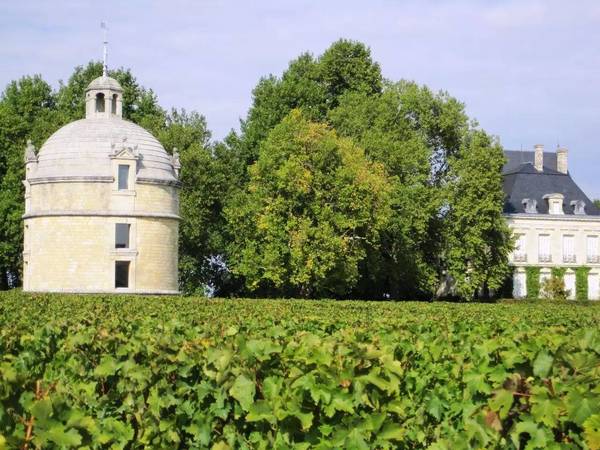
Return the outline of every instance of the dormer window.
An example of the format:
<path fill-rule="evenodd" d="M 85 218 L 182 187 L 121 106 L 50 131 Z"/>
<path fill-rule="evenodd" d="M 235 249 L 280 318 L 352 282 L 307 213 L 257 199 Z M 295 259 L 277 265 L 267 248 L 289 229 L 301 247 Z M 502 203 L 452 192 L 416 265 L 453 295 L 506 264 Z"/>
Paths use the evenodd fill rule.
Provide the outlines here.
<path fill-rule="evenodd" d="M 584 201 L 580 200 L 574 200 L 570 202 L 570 204 L 573 209 L 573 213 L 576 215 L 584 215 L 586 214 L 585 207 L 586 206 Z"/>
<path fill-rule="evenodd" d="M 548 203 L 548 213 L 550 214 L 557 215 L 564 214 L 563 208 L 563 204 L 564 196 L 559 193 L 555 193 L 551 194 L 548 194 L 543 197 Z"/>
<path fill-rule="evenodd" d="M 105 97 L 103 93 L 100 93 L 96 94 L 96 104 L 95 108 L 96 112 L 97 112 L 101 113 L 105 111 Z"/>
<path fill-rule="evenodd" d="M 525 213 L 537 213 L 537 201 L 534 199 L 525 198 L 522 202 Z"/>

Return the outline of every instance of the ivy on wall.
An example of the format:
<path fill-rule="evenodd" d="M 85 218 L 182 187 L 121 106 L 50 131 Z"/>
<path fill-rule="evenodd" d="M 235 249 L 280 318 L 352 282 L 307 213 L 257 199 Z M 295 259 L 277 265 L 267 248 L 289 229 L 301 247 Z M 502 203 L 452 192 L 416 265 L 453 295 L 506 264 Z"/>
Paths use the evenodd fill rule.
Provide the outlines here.
<path fill-rule="evenodd" d="M 580 266 L 582 267 L 571 267 L 570 269 L 574 271 L 576 276 L 575 297 L 577 301 L 584 301 L 588 299 L 588 275 L 590 271 L 589 267 Z M 525 268 L 526 274 L 527 299 L 538 299 L 541 293 L 540 278 L 540 267 L 534 267 L 530 266 Z M 564 279 L 564 277 L 568 268 L 564 267 L 553 267 L 551 270 L 551 276 L 554 278 L 559 278 Z"/>
<path fill-rule="evenodd" d="M 588 300 L 588 276 L 590 269 L 589 267 L 578 267 L 574 268 L 576 276 L 576 300 Z"/>
<path fill-rule="evenodd" d="M 526 274 L 526 278 L 527 298 L 532 299 L 538 299 L 540 292 L 540 267 L 530 267 L 525 267 Z"/>

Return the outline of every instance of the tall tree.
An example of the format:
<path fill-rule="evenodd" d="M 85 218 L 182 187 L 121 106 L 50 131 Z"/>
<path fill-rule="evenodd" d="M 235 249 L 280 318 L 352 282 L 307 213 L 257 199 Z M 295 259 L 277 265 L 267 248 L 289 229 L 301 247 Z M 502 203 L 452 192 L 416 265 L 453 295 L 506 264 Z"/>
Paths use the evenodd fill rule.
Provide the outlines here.
<path fill-rule="evenodd" d="M 1 219 L 0 224 L 0 288 L 19 285 L 22 256 L 22 222 L 21 217 L 24 212 L 24 203 L 22 181 L 24 177 L 24 168 L 23 157 L 27 138 L 39 145 L 57 128 L 59 121 L 55 113 L 56 97 L 49 85 L 38 76 L 22 78 L 9 84 L 0 98 L 0 215 Z"/>
<path fill-rule="evenodd" d="M 342 39 L 335 42 L 318 58 L 306 53 L 291 61 L 288 68 L 280 78 L 271 75 L 260 80 L 253 92 L 253 101 L 246 119 L 241 124 L 241 136 L 231 141 L 237 144 L 233 149 L 247 166 L 257 159 L 260 142 L 264 140 L 271 129 L 277 125 L 292 109 L 301 108 L 305 116 L 315 121 L 324 121 L 329 110 L 337 106 L 339 97 L 348 92 L 376 93 L 381 91 L 383 80 L 379 65 L 372 60 L 370 51 L 363 43 Z"/>
<path fill-rule="evenodd" d="M 230 282 L 222 262 L 224 257 L 227 237 L 222 212 L 223 206 L 230 193 L 232 174 L 236 172 L 229 159 L 230 154 L 223 144 L 211 144 L 205 118 L 196 112 L 188 113 L 184 110 L 172 110 L 167 116 L 164 125 L 154 132 L 165 148 L 179 150 L 182 165 L 180 176 L 182 187 L 180 194 L 180 213 L 182 220 L 180 227 L 180 259 L 179 272 L 181 289 L 187 293 L 204 293 L 211 291 L 216 294 L 226 293 Z"/>
<path fill-rule="evenodd" d="M 448 273 L 456 283 L 456 291 L 462 298 L 469 299 L 474 297 L 479 289 L 499 289 L 508 274 L 508 255 L 513 247 L 510 230 L 502 214 L 504 197 L 501 172 L 505 159 L 501 146 L 481 130 L 473 130 L 465 138 L 459 152 L 450 161 L 449 201 L 446 219 L 447 239 L 444 257 Z"/>
<path fill-rule="evenodd" d="M 272 130 L 261 146 L 258 161 L 249 168 L 250 181 L 246 189 L 235 197 L 225 210 L 233 238 L 230 248 L 230 261 L 232 272 L 244 276 L 248 290 L 264 295 L 309 296 L 344 296 L 355 285 L 359 277 L 358 265 L 365 257 L 367 247 L 378 243 L 378 234 L 386 222 L 389 214 L 389 190 L 387 177 L 382 165 L 367 161 L 363 151 L 350 140 L 339 137 L 325 125 L 312 122 L 303 117 L 299 110 L 294 110 Z"/>
<path fill-rule="evenodd" d="M 384 297 L 401 298 L 428 297 L 435 288 L 438 277 L 438 257 L 440 246 L 437 231 L 440 227 L 439 212 L 441 205 L 439 189 L 431 181 L 432 168 L 431 162 L 436 149 L 429 144 L 428 134 L 422 132 L 420 123 L 414 119 L 415 115 L 405 104 L 405 94 L 404 85 L 389 85 L 382 94 L 370 95 L 363 93 L 350 93 L 342 96 L 339 107 L 330 112 L 329 119 L 338 132 L 353 139 L 364 148 L 369 159 L 383 164 L 390 176 L 392 191 L 392 213 L 389 224 L 380 235 L 381 242 L 376 247 L 369 249 L 368 257 L 362 267 L 362 277 L 354 295 L 363 298 L 379 298 Z"/>

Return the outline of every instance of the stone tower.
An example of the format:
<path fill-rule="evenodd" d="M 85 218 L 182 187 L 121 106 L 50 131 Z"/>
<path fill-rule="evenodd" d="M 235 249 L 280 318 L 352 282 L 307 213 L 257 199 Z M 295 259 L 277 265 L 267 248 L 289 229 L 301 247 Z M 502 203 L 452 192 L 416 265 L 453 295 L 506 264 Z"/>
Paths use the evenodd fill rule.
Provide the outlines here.
<path fill-rule="evenodd" d="M 24 251 L 23 286 L 25 291 L 64 292 L 173 294 L 178 292 L 178 262 L 179 158 L 175 151 L 172 157 L 151 134 L 137 125 L 122 118 L 122 88 L 116 80 L 104 75 L 90 82 L 86 90 L 86 117 L 62 127 L 47 140 L 37 153 L 29 142 L 25 154 L 26 176 L 25 182 Z"/>

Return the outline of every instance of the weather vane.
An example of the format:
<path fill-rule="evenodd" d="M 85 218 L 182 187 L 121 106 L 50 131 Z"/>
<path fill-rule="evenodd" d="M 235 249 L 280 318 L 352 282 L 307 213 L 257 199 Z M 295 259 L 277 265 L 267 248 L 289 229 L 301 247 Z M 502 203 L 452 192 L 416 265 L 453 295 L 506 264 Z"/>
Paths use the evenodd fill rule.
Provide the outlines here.
<path fill-rule="evenodd" d="M 107 31 L 108 29 L 106 24 L 103 20 L 100 25 L 102 30 L 104 30 L 103 49 L 103 76 L 106 77 L 107 75 L 107 47 L 108 43 L 107 36 Z"/>

